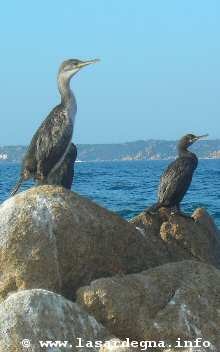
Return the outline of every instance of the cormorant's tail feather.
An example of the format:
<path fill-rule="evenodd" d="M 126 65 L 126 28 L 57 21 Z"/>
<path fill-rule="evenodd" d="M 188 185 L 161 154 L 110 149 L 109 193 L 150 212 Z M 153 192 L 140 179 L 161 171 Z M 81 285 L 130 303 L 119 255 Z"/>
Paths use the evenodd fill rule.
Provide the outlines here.
<path fill-rule="evenodd" d="M 10 196 L 14 196 L 16 194 L 20 187 L 23 181 L 23 177 L 20 177 L 20 178 L 13 189 L 10 194 Z"/>

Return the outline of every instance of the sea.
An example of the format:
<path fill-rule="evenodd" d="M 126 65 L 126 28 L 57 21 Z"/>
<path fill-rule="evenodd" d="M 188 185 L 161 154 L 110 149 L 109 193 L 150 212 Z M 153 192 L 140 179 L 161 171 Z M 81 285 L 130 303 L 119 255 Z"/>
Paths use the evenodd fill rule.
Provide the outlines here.
<path fill-rule="evenodd" d="M 145 161 L 123 161 L 83 162 L 77 162 L 75 165 L 75 173 L 73 189 L 77 193 L 87 197 L 93 201 L 106 208 L 117 213 L 126 219 L 131 219 L 149 206 L 156 202 L 158 184 L 161 174 L 170 162 L 165 160 L 149 160 Z M 190 215 L 196 208 L 201 207 L 206 208 L 208 212 L 212 215 L 219 228 L 220 226 L 220 159 L 208 159 L 206 160 L 199 160 L 199 165 L 194 175 L 192 183 L 182 203 L 182 210 Z M 9 196 L 11 190 L 18 179 L 20 168 L 19 164 L 7 162 L 0 162 L 0 203 L 4 202 Z M 27 189 L 33 185 L 31 182 L 27 182 L 22 185 L 21 191 Z"/>

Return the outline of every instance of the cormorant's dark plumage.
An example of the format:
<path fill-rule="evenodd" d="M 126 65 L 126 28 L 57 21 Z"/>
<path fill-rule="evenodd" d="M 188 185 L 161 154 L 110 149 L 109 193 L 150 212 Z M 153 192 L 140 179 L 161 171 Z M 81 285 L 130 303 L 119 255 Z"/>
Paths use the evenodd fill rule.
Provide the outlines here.
<path fill-rule="evenodd" d="M 196 155 L 188 150 L 187 148 L 199 139 L 206 136 L 197 136 L 190 134 L 183 136 L 180 141 L 178 145 L 178 158 L 170 164 L 164 173 L 161 177 L 158 193 L 158 203 L 151 208 L 157 209 L 164 206 L 165 207 L 173 208 L 178 211 L 179 211 L 180 204 L 186 193 L 190 185 L 192 180 L 193 174 L 198 164 L 198 160 Z"/>
<path fill-rule="evenodd" d="M 18 190 L 23 181 L 33 178 L 41 183 L 47 183 L 51 173 L 52 174 L 60 167 L 68 152 L 71 142 L 73 131 L 74 121 L 77 108 L 75 98 L 70 88 L 70 80 L 82 67 L 97 62 L 97 60 L 80 61 L 76 59 L 72 59 L 63 62 L 59 70 L 58 77 L 58 86 L 61 96 L 61 103 L 53 109 L 34 135 L 23 161 L 20 178 L 11 195 L 14 195 Z"/>
<path fill-rule="evenodd" d="M 52 110 L 52 111 L 37 131 L 32 140 L 23 163 L 23 168 L 27 171 L 37 179 L 41 180 L 47 177 L 51 171 L 57 164 L 61 159 L 65 157 L 65 153 L 67 153 L 70 142 L 72 138 L 73 128 L 73 122 L 72 117 L 68 115 L 64 105 L 62 103 Z"/>
<path fill-rule="evenodd" d="M 47 179 L 42 182 L 39 182 L 40 185 L 44 184 L 55 185 L 63 186 L 64 188 L 71 189 L 74 177 L 74 166 L 77 156 L 77 148 L 72 142 L 66 156 L 60 167 L 50 174 Z"/>

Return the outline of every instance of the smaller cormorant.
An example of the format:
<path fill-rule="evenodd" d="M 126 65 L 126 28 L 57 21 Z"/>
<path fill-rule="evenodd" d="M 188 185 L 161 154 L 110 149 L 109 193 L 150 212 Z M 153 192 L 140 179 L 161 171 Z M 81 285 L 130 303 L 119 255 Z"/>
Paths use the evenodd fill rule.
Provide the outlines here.
<path fill-rule="evenodd" d="M 186 193 L 191 183 L 194 172 L 198 164 L 198 160 L 197 155 L 188 150 L 191 145 L 200 139 L 208 136 L 209 135 L 196 136 L 192 134 L 187 134 L 181 138 L 178 144 L 178 158 L 170 164 L 166 170 L 161 177 L 158 192 L 158 202 L 147 210 L 148 212 L 152 212 L 162 207 L 166 207 L 171 209 L 173 213 L 181 213 L 180 208 L 180 204 Z"/>
<path fill-rule="evenodd" d="M 20 178 L 15 187 L 11 193 L 12 196 L 18 191 L 23 181 L 27 180 L 32 178 L 40 183 L 46 183 L 51 174 L 53 174 L 60 166 L 64 160 L 69 150 L 73 133 L 74 122 L 77 109 L 76 100 L 72 91 L 70 88 L 70 80 L 80 69 L 90 64 L 97 63 L 98 59 L 83 61 L 76 59 L 70 59 L 61 64 L 58 74 L 58 87 L 61 97 L 61 103 L 55 107 L 41 125 L 34 135 L 23 160 Z"/>

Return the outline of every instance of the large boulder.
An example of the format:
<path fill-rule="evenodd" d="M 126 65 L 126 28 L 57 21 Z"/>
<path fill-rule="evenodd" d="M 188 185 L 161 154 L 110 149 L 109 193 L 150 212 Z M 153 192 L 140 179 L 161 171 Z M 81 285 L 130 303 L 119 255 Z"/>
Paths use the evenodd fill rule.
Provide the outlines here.
<path fill-rule="evenodd" d="M 126 352 L 133 351 L 132 347 L 123 346 L 123 342 L 111 334 L 99 323 L 93 317 L 89 315 L 77 304 L 72 302 L 57 294 L 41 289 L 34 289 L 30 290 L 24 290 L 10 295 L 4 302 L 0 304 L 0 352 L 21 352 L 25 351 L 36 352 L 46 351 L 51 352 L 77 351 L 82 352 L 88 351 L 105 352 Z M 98 347 L 98 340 L 100 342 Z"/>
<path fill-rule="evenodd" d="M 183 262 L 170 263 L 136 274 L 120 276 L 118 275 L 112 278 L 104 278 L 93 281 L 90 285 L 79 289 L 77 293 L 77 302 L 107 328 L 112 333 L 122 339 L 127 337 L 141 341 L 158 341 L 163 340 L 169 346 L 160 349 L 160 351 L 174 351 L 179 338 L 183 347 L 184 341 L 194 341 L 198 338 L 196 351 L 203 352 L 216 352 L 220 350 L 220 336 L 219 332 L 220 320 L 220 271 L 212 266 L 195 261 L 181 261 Z M 194 349 L 186 348 L 185 351 L 194 351 Z M 208 347 L 205 341 L 210 342 Z M 205 343 L 207 348 L 201 344 Z"/>
<path fill-rule="evenodd" d="M 167 262 L 172 262 L 187 259 L 193 259 L 208 263 L 220 268 L 220 233 L 210 215 L 203 209 L 199 208 L 192 215 L 192 217 L 175 214 L 171 214 L 169 210 L 164 208 L 162 208 L 153 214 L 145 211 L 130 221 L 136 226 L 136 227 L 145 237 L 149 247 L 150 247 L 160 264 Z"/>
<path fill-rule="evenodd" d="M 32 290 L 26 290 L 10 295 L 0 306 L 0 352 L 21 352 L 25 350 L 33 352 L 41 352 L 42 350 L 53 351 L 64 351 L 68 350 L 75 351 L 86 351 L 85 343 L 90 340 L 94 343 L 97 339 L 104 342 L 113 338 L 103 326 L 81 309 L 77 304 L 70 301 L 57 294 L 45 290 L 37 289 Z M 97 351 L 96 347 L 87 348 L 88 351 Z M 49 345 L 51 341 L 54 343 L 53 347 Z M 83 339 L 80 342 L 79 338 Z"/>
<path fill-rule="evenodd" d="M 73 298 L 75 290 L 81 286 L 89 283 L 94 279 L 101 277 L 111 276 L 117 273 L 128 273 L 137 272 L 157 264 L 157 259 L 149 248 L 144 236 L 134 226 L 113 213 L 106 210 L 85 198 L 80 196 L 61 187 L 47 186 L 39 186 L 17 195 L 4 202 L 0 207 L 0 297 L 4 298 L 9 293 L 20 289 L 41 288 L 60 293 L 69 298 Z"/>

